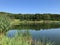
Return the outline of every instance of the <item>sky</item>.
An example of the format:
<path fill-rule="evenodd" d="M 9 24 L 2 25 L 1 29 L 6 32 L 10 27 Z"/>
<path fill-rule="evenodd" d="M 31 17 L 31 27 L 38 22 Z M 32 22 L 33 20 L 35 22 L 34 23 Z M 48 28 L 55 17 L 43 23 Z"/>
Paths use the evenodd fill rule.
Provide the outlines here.
<path fill-rule="evenodd" d="M 27 13 L 31 14 L 40 13 L 47 13 L 56 14 L 60 14 L 60 0 L 0 0 L 0 12 L 4 12 L 15 13 L 21 13 L 26 14 Z"/>

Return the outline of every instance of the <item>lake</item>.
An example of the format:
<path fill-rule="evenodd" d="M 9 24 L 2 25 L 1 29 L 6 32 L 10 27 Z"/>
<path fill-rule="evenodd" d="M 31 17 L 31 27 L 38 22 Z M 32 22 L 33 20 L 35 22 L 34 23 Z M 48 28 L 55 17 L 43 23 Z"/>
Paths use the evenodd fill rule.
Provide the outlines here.
<path fill-rule="evenodd" d="M 20 25 L 16 25 L 12 27 L 13 28 L 8 31 L 7 32 L 7 36 L 10 37 L 14 37 L 16 33 L 20 31 L 21 32 L 22 31 L 23 32 L 28 31 L 31 35 L 33 40 L 37 40 L 50 41 L 55 43 L 55 45 L 60 45 L 60 24 L 23 24 L 25 25 L 21 24 Z"/>

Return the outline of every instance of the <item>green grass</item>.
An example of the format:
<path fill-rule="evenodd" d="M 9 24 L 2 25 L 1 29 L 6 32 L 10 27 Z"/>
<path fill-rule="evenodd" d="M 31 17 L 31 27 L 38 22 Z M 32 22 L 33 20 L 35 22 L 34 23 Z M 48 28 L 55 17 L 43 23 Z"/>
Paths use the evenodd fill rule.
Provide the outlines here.
<path fill-rule="evenodd" d="M 42 41 L 35 41 L 37 40 L 33 41 L 31 36 L 22 34 L 18 35 L 20 36 L 17 35 L 14 37 L 13 38 L 7 37 L 3 35 L 0 39 L 0 45 L 30 45 L 34 44 L 35 45 L 54 45 L 54 43 L 52 42 L 46 42 L 46 43 Z"/>
<path fill-rule="evenodd" d="M 18 19 L 13 19 L 11 23 L 13 25 L 25 24 L 29 24 L 40 23 L 38 24 L 45 23 L 50 23 L 48 24 L 53 23 L 60 23 L 60 21 L 58 21 L 46 20 L 34 21 L 29 21 L 25 20 L 21 21 Z"/>

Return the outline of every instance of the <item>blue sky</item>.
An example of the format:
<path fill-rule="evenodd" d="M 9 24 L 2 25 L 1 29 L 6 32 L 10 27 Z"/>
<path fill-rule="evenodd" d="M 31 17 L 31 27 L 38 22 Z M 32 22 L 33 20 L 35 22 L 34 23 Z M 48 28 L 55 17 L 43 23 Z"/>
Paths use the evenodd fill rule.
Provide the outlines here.
<path fill-rule="evenodd" d="M 47 13 L 60 14 L 60 0 L 0 0 L 0 13 L 1 11 L 4 12 L 17 13 Z"/>

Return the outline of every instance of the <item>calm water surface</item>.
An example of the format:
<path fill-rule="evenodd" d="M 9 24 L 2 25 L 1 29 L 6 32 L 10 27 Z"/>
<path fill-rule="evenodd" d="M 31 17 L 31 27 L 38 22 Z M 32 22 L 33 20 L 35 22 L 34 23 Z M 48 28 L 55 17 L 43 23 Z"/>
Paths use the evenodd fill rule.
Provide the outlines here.
<path fill-rule="evenodd" d="M 14 37 L 17 32 L 18 31 L 22 31 L 23 32 L 27 30 L 29 31 L 29 32 L 32 36 L 33 40 L 36 40 L 34 39 L 39 40 L 43 40 L 48 41 L 46 40 L 53 42 L 55 42 L 55 45 L 60 45 L 60 30 L 59 26 L 54 25 L 54 26 L 51 27 L 51 25 L 46 27 L 45 28 L 46 25 L 41 27 L 41 25 L 37 26 L 38 25 L 31 26 L 33 27 L 29 26 L 24 26 L 26 25 L 23 26 L 19 28 L 19 25 L 17 29 L 16 27 L 11 30 L 7 31 L 7 36 L 10 37 Z M 37 27 L 38 27 L 38 28 L 37 29 Z"/>

